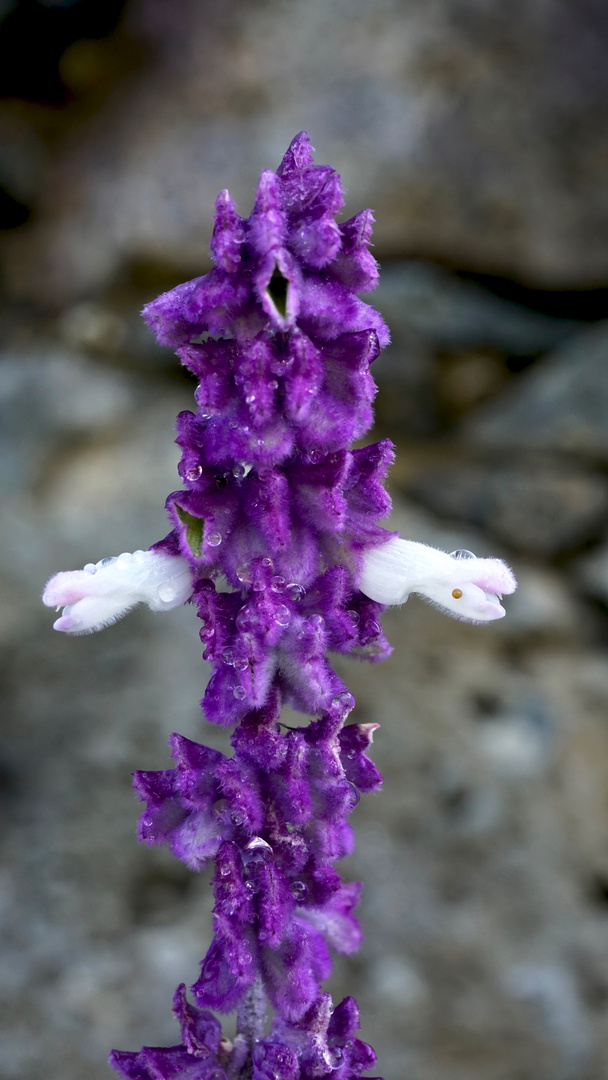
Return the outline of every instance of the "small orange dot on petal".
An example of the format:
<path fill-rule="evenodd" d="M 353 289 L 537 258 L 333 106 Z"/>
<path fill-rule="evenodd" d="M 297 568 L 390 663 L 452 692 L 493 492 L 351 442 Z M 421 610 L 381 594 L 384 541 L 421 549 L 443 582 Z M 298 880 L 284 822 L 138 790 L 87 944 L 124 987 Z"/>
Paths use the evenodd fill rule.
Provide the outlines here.
<path fill-rule="evenodd" d="M 461 589 L 457 588 L 456 588 L 452 590 L 452 597 L 455 599 L 459 599 L 461 598 L 463 594 Z"/>

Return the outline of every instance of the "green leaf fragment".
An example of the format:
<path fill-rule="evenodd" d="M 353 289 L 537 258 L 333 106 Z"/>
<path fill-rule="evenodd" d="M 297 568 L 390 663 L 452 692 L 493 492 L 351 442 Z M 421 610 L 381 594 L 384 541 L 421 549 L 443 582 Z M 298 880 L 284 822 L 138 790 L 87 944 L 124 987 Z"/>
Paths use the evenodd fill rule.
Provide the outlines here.
<path fill-rule="evenodd" d="M 286 318 L 287 314 L 287 296 L 289 283 L 288 279 L 284 277 L 276 265 L 274 271 L 267 287 L 267 292 L 281 318 Z"/>
<path fill-rule="evenodd" d="M 185 536 L 187 544 L 195 557 L 200 557 L 202 552 L 202 547 L 204 523 L 204 519 L 195 517 L 181 507 L 176 504 L 176 512 L 179 519 L 185 527 Z"/>

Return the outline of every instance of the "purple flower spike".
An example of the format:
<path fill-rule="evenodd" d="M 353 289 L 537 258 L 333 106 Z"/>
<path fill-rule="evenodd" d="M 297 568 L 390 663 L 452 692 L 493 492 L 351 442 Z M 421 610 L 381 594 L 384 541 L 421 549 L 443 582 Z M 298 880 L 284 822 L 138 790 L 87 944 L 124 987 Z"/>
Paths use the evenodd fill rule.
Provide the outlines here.
<path fill-rule="evenodd" d="M 376 389 L 370 367 L 390 337 L 384 320 L 356 294 L 374 289 L 379 273 L 370 249 L 373 214 L 367 209 L 338 224 L 343 198 L 339 175 L 329 166 L 316 164 L 307 134 L 295 136 L 277 170 L 262 172 L 250 217 L 241 218 L 227 190 L 218 195 L 211 249 L 214 266 L 208 274 L 178 286 L 145 306 L 144 316 L 161 344 L 172 346 L 197 381 L 193 409 L 177 416 L 180 488 L 166 499 L 171 531 L 149 551 L 127 554 L 51 578 L 42 599 L 63 611 L 54 628 L 72 634 L 101 630 L 141 602 L 160 612 L 190 601 L 197 609 L 203 655 L 211 670 L 201 707 L 208 722 L 233 729 L 231 757 L 175 734 L 170 741 L 175 768 L 134 773 L 134 787 L 145 805 L 138 831 L 142 842 L 165 845 L 194 872 L 213 862 L 213 934 L 189 1003 L 183 985 L 173 999 L 182 1042 L 174 1047 L 111 1053 L 111 1065 L 127 1080 L 355 1080 L 376 1061 L 374 1051 L 354 1036 L 360 1022 L 355 1001 L 347 997 L 335 1010 L 320 984 L 330 975 L 333 951 L 350 954 L 359 948 L 362 932 L 355 915 L 361 885 L 342 881 L 334 863 L 354 849 L 349 817 L 362 793 L 379 790 L 383 779 L 368 755 L 377 724 L 345 723 L 356 702 L 327 659 L 330 651 L 376 662 L 391 653 L 379 620 L 385 605 L 402 603 L 415 591 L 454 617 L 482 622 L 502 617 L 501 596 L 516 587 L 506 564 L 458 550 L 450 555 L 388 533 L 376 523 L 391 511 L 384 481 L 394 453 L 389 441 L 351 449 L 370 427 Z M 209 1009 L 237 1013 L 235 1040 L 227 1039 Z M 289 728 L 280 721 L 283 702 L 314 718 Z"/>

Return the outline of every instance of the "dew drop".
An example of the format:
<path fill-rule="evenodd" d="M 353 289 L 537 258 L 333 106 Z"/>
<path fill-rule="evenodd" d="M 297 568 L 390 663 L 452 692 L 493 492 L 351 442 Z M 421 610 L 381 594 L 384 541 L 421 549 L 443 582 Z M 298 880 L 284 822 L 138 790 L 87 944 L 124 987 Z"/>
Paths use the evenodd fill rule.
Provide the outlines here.
<path fill-rule="evenodd" d="M 198 413 L 198 419 L 203 421 L 207 421 L 211 419 L 212 413 L 205 409 L 201 409 Z"/>
<path fill-rule="evenodd" d="M 245 881 L 245 890 L 250 896 L 255 894 L 257 890 L 257 887 L 253 880 L 250 879 Z"/>
<path fill-rule="evenodd" d="M 279 605 L 275 613 L 275 621 L 279 626 L 286 627 L 289 623 L 291 615 L 289 608 L 285 605 Z"/>
<path fill-rule="evenodd" d="M 158 588 L 157 593 L 160 601 L 166 603 L 172 602 L 176 598 L 177 592 L 175 586 L 169 583 L 163 583 Z"/>
<path fill-rule="evenodd" d="M 233 825 L 237 827 L 242 826 L 244 819 L 243 814 L 237 811 L 233 811 L 230 815 L 230 820 Z"/>
<path fill-rule="evenodd" d="M 325 621 L 323 617 L 319 614 L 312 614 L 309 619 L 310 624 L 316 629 L 319 630 L 323 628 Z"/>
<path fill-rule="evenodd" d="M 254 608 L 247 605 L 238 612 L 236 618 L 236 624 L 239 630 L 245 632 L 254 630 L 260 624 L 260 617 L 258 613 Z"/>
<path fill-rule="evenodd" d="M 332 1070 L 336 1070 L 343 1064 L 344 1058 L 344 1053 L 340 1047 L 335 1047 L 328 1050 L 328 1059 L 329 1065 Z"/>
<path fill-rule="evenodd" d="M 332 705 L 337 708 L 342 712 L 347 713 L 353 709 L 356 703 L 353 695 L 347 691 L 343 691 L 332 699 Z"/>
<path fill-rule="evenodd" d="M 235 669 L 241 671 L 246 670 L 249 666 L 249 661 L 243 657 L 239 657 L 234 660 L 234 665 Z"/>
<path fill-rule="evenodd" d="M 211 532 L 207 537 L 207 544 L 212 547 L 216 547 L 220 545 L 222 541 L 221 533 L 217 532 Z"/>
<path fill-rule="evenodd" d="M 347 614 L 352 623 L 356 625 L 360 622 L 360 617 L 359 613 L 355 610 L 347 610 Z"/>
<path fill-rule="evenodd" d="M 225 877 L 229 876 L 230 872 L 230 867 L 225 864 L 221 866 L 220 871 L 220 876 Z"/>
<path fill-rule="evenodd" d="M 227 648 L 222 651 L 221 658 L 224 663 L 230 666 L 233 666 L 235 662 L 235 655 L 233 649 Z"/>
<path fill-rule="evenodd" d="M 99 561 L 97 565 L 99 567 L 103 567 L 114 564 L 118 559 L 115 557 L 106 557 Z"/>
<path fill-rule="evenodd" d="M 90 574 L 95 574 L 97 571 L 97 567 L 94 563 L 89 563 L 84 566 L 84 571 L 88 572 Z"/>
<path fill-rule="evenodd" d="M 282 592 L 285 587 L 285 578 L 279 575 L 276 575 L 272 578 L 271 587 L 274 592 Z"/>
<path fill-rule="evenodd" d="M 278 381 L 276 380 L 271 380 L 268 384 L 269 388 L 272 390 L 276 390 L 278 387 Z"/>
<path fill-rule="evenodd" d="M 291 891 L 294 898 L 299 901 L 303 900 L 307 896 L 308 892 L 308 887 L 304 882 L 297 880 L 292 883 L 291 887 Z"/>
<path fill-rule="evenodd" d="M 240 701 L 244 700 L 246 696 L 246 691 L 244 687 L 238 684 L 233 690 L 233 694 L 234 698 Z"/>
<path fill-rule="evenodd" d="M 273 848 L 261 836 L 254 836 L 245 846 L 242 852 L 242 859 L 246 866 L 252 864 L 268 862 L 273 858 Z"/>
<path fill-rule="evenodd" d="M 300 584 L 292 582 L 286 585 L 286 592 L 290 599 L 295 602 L 299 602 L 305 594 L 305 588 Z"/>
<path fill-rule="evenodd" d="M 190 468 L 186 471 L 186 479 L 191 482 L 195 482 L 201 477 L 203 470 L 201 465 L 197 463 L 197 465 Z"/>
<path fill-rule="evenodd" d="M 247 404 L 253 404 L 256 400 L 256 395 L 252 393 L 247 395 L 245 400 Z"/>
<path fill-rule="evenodd" d="M 453 559 L 475 559 L 476 555 L 472 552 L 467 549 L 457 549 L 449 554 Z"/>
<path fill-rule="evenodd" d="M 352 799 L 352 807 L 354 808 L 360 801 L 360 792 L 352 782 L 348 782 Z"/>
<path fill-rule="evenodd" d="M 204 626 L 200 629 L 199 633 L 199 637 L 203 640 L 209 640 L 214 636 L 215 632 L 213 628 Z"/>
<path fill-rule="evenodd" d="M 236 574 L 239 581 L 244 584 L 248 584 L 251 580 L 251 576 L 249 568 L 247 565 L 241 565 L 237 567 Z"/>
<path fill-rule="evenodd" d="M 314 464 L 318 464 L 322 462 L 325 458 L 325 454 L 320 449 L 314 448 L 309 452 L 308 458 L 310 462 Z"/>
<path fill-rule="evenodd" d="M 242 479 L 246 474 L 245 466 L 241 463 L 238 463 L 233 466 L 232 471 L 233 476 L 237 479 Z"/>
<path fill-rule="evenodd" d="M 272 568 L 273 564 L 272 559 L 269 557 L 264 557 L 262 560 L 262 566 L 266 567 L 267 568 Z"/>

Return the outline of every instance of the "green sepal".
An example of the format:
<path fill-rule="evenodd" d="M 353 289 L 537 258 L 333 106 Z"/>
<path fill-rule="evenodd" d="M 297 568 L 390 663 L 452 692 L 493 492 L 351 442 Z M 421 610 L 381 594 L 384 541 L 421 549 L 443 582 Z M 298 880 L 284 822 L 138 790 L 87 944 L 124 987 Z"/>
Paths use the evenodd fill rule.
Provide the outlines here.
<path fill-rule="evenodd" d="M 192 553 L 196 557 L 200 557 L 202 553 L 203 532 L 204 526 L 204 519 L 198 518 L 192 515 L 180 506 L 175 504 L 176 513 L 186 530 L 185 535 L 186 541 Z"/>

